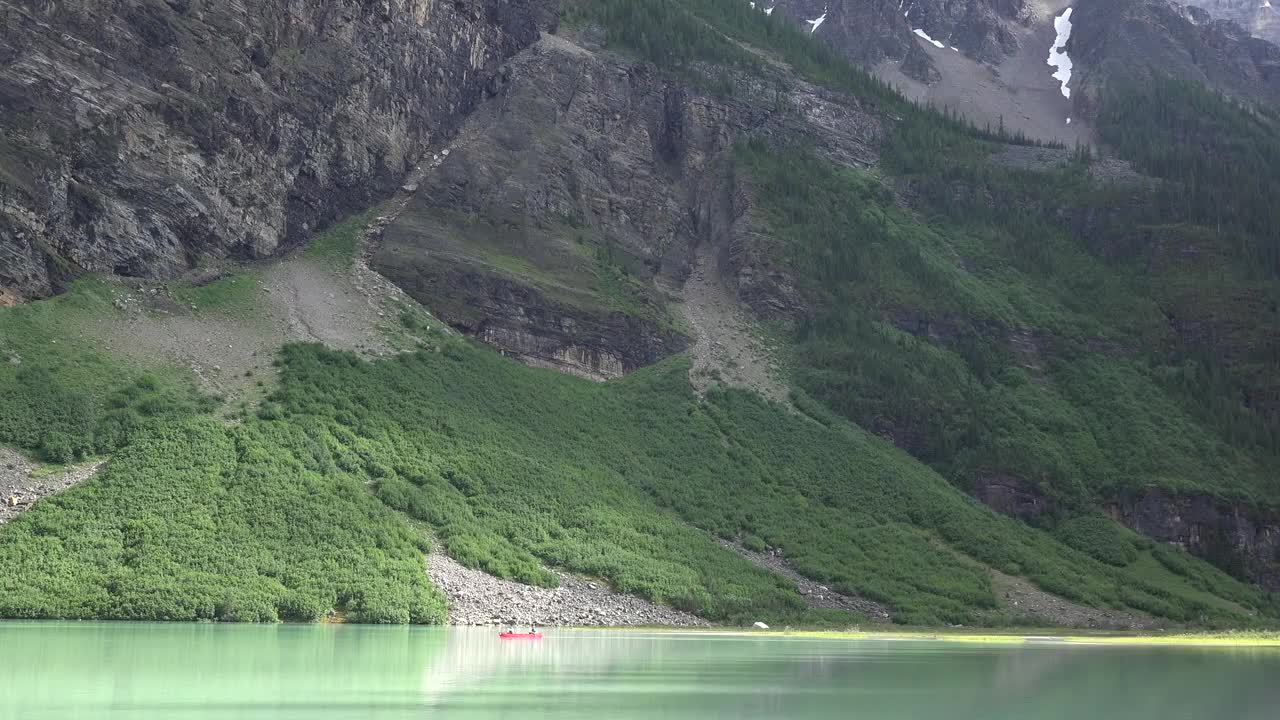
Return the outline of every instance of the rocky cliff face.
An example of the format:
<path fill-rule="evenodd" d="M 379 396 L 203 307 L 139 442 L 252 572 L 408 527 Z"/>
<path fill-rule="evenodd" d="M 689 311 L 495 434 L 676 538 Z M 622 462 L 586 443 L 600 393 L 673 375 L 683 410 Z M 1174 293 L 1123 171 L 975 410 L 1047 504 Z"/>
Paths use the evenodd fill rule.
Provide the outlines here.
<path fill-rule="evenodd" d="M 1261 510 L 1242 503 L 1227 502 L 1204 494 L 1177 494 L 1153 488 L 1127 493 L 1105 505 L 1106 512 L 1116 521 L 1152 540 L 1175 545 L 1265 589 L 1280 592 L 1280 517 L 1272 510 Z M 999 472 L 982 472 L 972 478 L 968 490 L 971 495 L 998 512 L 1033 523 L 1055 512 L 1055 503 L 1033 481 Z"/>
<path fill-rule="evenodd" d="M 1049 512 L 1052 506 L 1050 502 L 1040 490 L 1024 479 L 1007 473 L 990 471 L 977 473 L 971 480 L 968 492 L 976 499 L 1002 514 L 1018 518 L 1025 521 L 1034 521 Z"/>
<path fill-rule="evenodd" d="M 1249 579 L 1267 589 L 1280 592 L 1280 518 L 1274 514 L 1248 510 L 1236 505 L 1227 504 L 1204 495 L 1175 495 L 1149 488 L 1144 492 L 1125 497 L 1110 506 L 1109 511 L 1112 517 L 1140 533 L 1156 540 L 1175 544 Z"/>
<path fill-rule="evenodd" d="M 400 0 L 321 2 L 317 0 L 71 0 L 5 0 L 0 7 L 0 217 L 0 298 L 45 296 L 78 271 L 96 271 L 150 277 L 170 276 L 209 257 L 260 257 L 302 240 L 347 212 L 367 207 L 396 185 L 426 147 L 448 136 L 484 93 L 502 62 L 535 40 L 539 29 L 555 22 L 555 3 L 538 0 Z"/>
<path fill-rule="evenodd" d="M 873 66 L 885 59 L 901 62 L 904 72 L 918 80 L 929 81 L 939 79 L 932 60 L 919 47 L 920 37 L 914 31 L 919 29 L 932 38 L 983 62 L 997 63 L 1018 49 L 1018 38 L 1009 25 L 1028 21 L 1036 11 L 1031 0 L 817 0 L 777 0 L 772 12 L 786 16 L 849 59 L 862 65 Z M 814 27 L 818 17 L 824 20 Z"/>
<path fill-rule="evenodd" d="M 1216 18 L 1233 22 L 1254 36 L 1280 45 L 1280 8 L 1275 7 L 1269 0 L 1186 0 L 1186 4 L 1203 9 Z"/>
<path fill-rule="evenodd" d="M 1079 61 L 1073 85 L 1080 90 L 1072 96 L 1079 113 L 1087 117 L 1096 111 L 1100 89 L 1113 74 L 1140 78 L 1156 72 L 1199 82 L 1237 97 L 1280 103 L 1280 47 L 1251 36 L 1234 23 L 1214 19 L 1202 8 L 1177 5 L 1164 0 L 1081 0 L 1074 17 L 1076 24 L 1069 46 L 1071 56 Z"/>
<path fill-rule="evenodd" d="M 532 364 L 548 366 L 595 378 L 615 377 L 688 347 L 690 341 L 668 306 L 677 301 L 700 242 L 714 245 L 720 271 L 754 307 L 793 311 L 797 302 L 786 278 L 768 266 L 763 253 L 751 252 L 750 190 L 732 171 L 727 156 L 737 138 L 747 135 L 784 142 L 812 142 L 838 163 L 872 163 L 882 132 L 879 122 L 850 98 L 835 95 L 791 77 L 734 74 L 735 93 L 721 97 L 645 65 L 591 49 L 591 39 L 548 36 L 505 67 L 494 95 L 476 111 L 417 191 L 405 212 L 387 228 L 373 265 L 454 326 Z"/>

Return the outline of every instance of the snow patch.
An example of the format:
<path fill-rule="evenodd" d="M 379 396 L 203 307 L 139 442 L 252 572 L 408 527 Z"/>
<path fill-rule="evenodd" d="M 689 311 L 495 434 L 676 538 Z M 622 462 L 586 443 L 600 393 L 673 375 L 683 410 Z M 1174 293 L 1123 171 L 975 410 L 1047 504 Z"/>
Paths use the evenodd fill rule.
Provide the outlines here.
<path fill-rule="evenodd" d="M 775 8 L 773 7 L 769 7 L 764 10 L 764 12 L 767 16 L 771 16 L 772 13 Z"/>
<path fill-rule="evenodd" d="M 1061 91 L 1064 97 L 1070 98 L 1071 92 L 1068 86 L 1072 76 L 1073 63 L 1065 49 L 1071 35 L 1072 29 L 1071 16 L 1074 8 L 1067 8 L 1061 15 L 1055 18 L 1054 25 L 1057 35 L 1054 45 L 1051 47 L 1047 63 L 1056 68 L 1053 77 L 1061 82 Z"/>
<path fill-rule="evenodd" d="M 824 9 L 824 12 L 821 16 L 814 20 L 805 21 L 811 25 L 811 34 L 816 32 L 817 29 L 822 25 L 826 18 L 827 13 Z"/>
<path fill-rule="evenodd" d="M 922 29 L 917 28 L 912 32 L 940 49 L 946 47 L 945 44 L 932 38 Z"/>

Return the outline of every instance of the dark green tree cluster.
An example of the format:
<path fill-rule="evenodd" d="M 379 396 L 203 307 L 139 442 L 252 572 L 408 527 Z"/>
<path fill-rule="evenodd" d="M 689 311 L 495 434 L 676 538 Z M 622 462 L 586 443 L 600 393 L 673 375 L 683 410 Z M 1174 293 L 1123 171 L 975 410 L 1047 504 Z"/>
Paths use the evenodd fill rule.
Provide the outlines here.
<path fill-rule="evenodd" d="M 756 216 L 773 257 L 794 271 L 819 310 L 799 327 L 795 375 L 801 387 L 865 428 L 884 433 L 964 487 L 993 472 L 1011 474 L 1052 500 L 1058 514 L 1085 511 L 1091 504 L 1152 484 L 1258 502 L 1274 502 L 1280 495 L 1273 476 L 1274 435 L 1256 413 L 1237 409 L 1227 423 L 1215 411 L 1231 394 L 1190 385 L 1200 366 L 1178 355 L 1179 344 L 1139 275 L 1096 256 L 1069 223 L 1072 213 L 1096 213 L 1133 190 L 1102 187 L 1089 179 L 1081 158 L 1055 149 L 1064 165 L 1043 171 L 1015 170 L 988 159 L 999 148 L 930 122 L 900 123 L 884 162 L 898 191 L 915 198 L 915 213 L 898 208 L 893 187 L 865 172 L 833 167 L 802 147 L 775 149 L 760 141 L 740 144 L 734 162 L 757 191 Z M 1095 346 L 1137 346 L 1128 353 L 1105 355 L 1090 350 Z"/>
<path fill-rule="evenodd" d="M 1202 84 L 1155 73 L 1138 81 L 1118 78 L 1108 83 L 1101 99 L 1097 127 L 1102 140 L 1148 173 L 1168 181 L 1161 189 L 1159 213 L 1167 222 L 1180 221 L 1198 223 L 1229 239 L 1242 260 L 1280 276 L 1280 138 L 1280 114 L 1266 106 L 1245 105 L 1205 88 Z"/>

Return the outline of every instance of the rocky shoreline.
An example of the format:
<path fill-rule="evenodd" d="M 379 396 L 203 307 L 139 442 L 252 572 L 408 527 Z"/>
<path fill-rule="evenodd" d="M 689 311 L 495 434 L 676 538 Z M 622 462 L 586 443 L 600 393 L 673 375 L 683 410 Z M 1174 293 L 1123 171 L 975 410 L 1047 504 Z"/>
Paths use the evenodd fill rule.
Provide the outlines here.
<path fill-rule="evenodd" d="M 447 620 L 449 625 L 496 626 L 511 624 L 518 626 L 638 626 L 709 627 L 711 623 L 688 613 L 631 596 L 615 592 L 603 583 L 560 572 L 560 587 L 552 589 L 531 586 L 498 578 L 479 570 L 469 569 L 440 553 L 433 553 L 426 558 L 429 578 L 447 597 L 449 608 Z"/>

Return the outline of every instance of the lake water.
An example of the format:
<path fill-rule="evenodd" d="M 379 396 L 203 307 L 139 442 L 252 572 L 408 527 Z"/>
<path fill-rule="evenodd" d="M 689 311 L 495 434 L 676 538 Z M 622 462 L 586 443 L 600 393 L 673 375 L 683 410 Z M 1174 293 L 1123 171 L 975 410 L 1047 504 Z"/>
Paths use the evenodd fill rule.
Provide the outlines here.
<path fill-rule="evenodd" d="M 629 632 L 549 630 L 543 641 L 500 641 L 492 630 L 339 626 L 253 626 L 67 623 L 0 623 L 0 718 L 156 718 L 188 720 L 258 718 L 560 718 L 623 719 L 802 718 L 995 720 L 1070 719 L 1215 720 L 1280 718 L 1280 650 L 1064 646 L 1060 644 L 978 645 L 916 641 L 849 641 Z"/>

